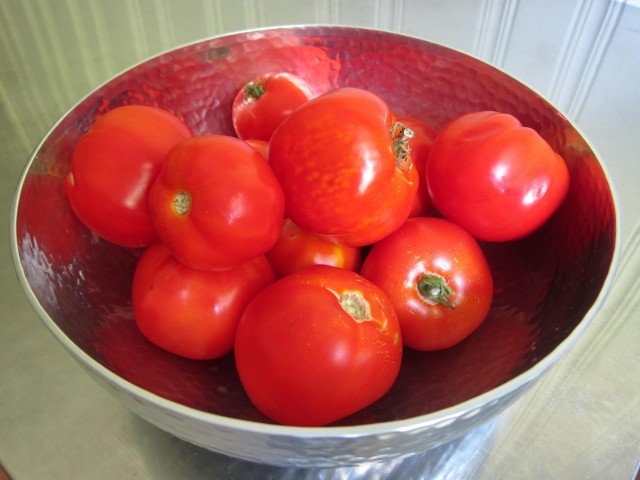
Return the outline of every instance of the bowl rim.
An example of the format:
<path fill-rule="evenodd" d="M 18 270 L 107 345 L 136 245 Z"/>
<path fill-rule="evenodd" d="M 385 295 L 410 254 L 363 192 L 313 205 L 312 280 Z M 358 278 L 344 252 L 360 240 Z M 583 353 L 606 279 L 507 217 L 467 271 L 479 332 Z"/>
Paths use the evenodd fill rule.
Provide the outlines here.
<path fill-rule="evenodd" d="M 59 117 L 41 138 L 32 151 L 21 173 L 14 193 L 10 217 L 11 254 L 19 282 L 32 308 L 53 335 L 81 366 L 133 396 L 163 410 L 168 410 L 196 422 L 238 430 L 251 434 L 304 438 L 345 438 L 389 434 L 395 432 L 409 432 L 448 422 L 480 409 L 487 404 L 500 399 L 533 382 L 560 359 L 579 339 L 601 309 L 614 283 L 621 256 L 622 232 L 618 193 L 606 165 L 597 151 L 577 125 L 559 108 L 534 88 L 501 68 L 466 52 L 420 37 L 385 29 L 346 25 L 313 23 L 273 26 L 225 32 L 182 44 L 160 52 L 133 64 L 113 75 L 82 97 Z M 607 181 L 613 205 L 615 237 L 611 262 L 608 271 L 598 295 L 579 323 L 557 346 L 531 367 L 497 387 L 452 406 L 417 416 L 382 422 L 344 426 L 300 427 L 242 419 L 204 411 L 170 400 L 143 388 L 121 377 L 94 359 L 70 339 L 47 313 L 38 300 L 28 281 L 20 259 L 17 225 L 17 219 L 20 199 L 24 183 L 38 154 L 51 135 L 76 108 L 105 86 L 122 75 L 146 63 L 197 45 L 212 41 L 244 35 L 284 31 L 302 31 L 310 28 L 365 32 L 395 36 L 419 42 L 425 42 L 473 59 L 513 79 L 537 95 L 546 103 L 566 119 L 592 151 Z"/>

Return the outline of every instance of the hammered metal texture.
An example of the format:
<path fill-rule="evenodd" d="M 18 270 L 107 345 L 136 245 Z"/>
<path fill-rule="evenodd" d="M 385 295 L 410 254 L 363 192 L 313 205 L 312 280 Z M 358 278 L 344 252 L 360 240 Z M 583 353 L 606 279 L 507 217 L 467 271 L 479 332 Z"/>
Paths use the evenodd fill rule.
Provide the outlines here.
<path fill-rule="evenodd" d="M 14 233 L 17 271 L 31 300 L 47 326 L 101 384 L 141 416 L 181 438 L 210 449 L 249 460 L 280 465 L 329 466 L 398 458 L 434 447 L 461 436 L 501 411 L 550 366 L 576 339 L 602 301 L 601 289 L 609 277 L 617 238 L 616 207 L 607 178 L 592 149 L 566 118 L 538 95 L 508 75 L 469 56 L 425 41 L 389 33 L 354 28 L 317 26 L 259 30 L 205 40 L 153 58 L 112 79 L 71 109 L 42 141 L 27 166 L 16 197 Z M 521 241 L 498 244 L 482 243 L 495 278 L 495 300 L 486 323 L 463 343 L 440 353 L 406 352 L 398 380 L 389 393 L 377 403 L 329 428 L 304 429 L 274 426 L 253 407 L 240 386 L 231 355 L 213 362 L 186 361 L 156 348 L 144 339 L 133 323 L 130 301 L 131 276 L 140 252 L 118 248 L 95 237 L 74 218 L 65 199 L 62 184 L 74 143 L 100 115 L 121 104 L 155 105 L 179 114 L 197 134 L 214 133 L 232 134 L 231 105 L 236 92 L 249 79 L 264 72 L 285 70 L 300 75 L 320 91 L 345 85 L 365 88 L 383 97 L 396 113 L 422 118 L 437 127 L 463 112 L 488 109 L 511 113 L 538 132 L 565 158 L 573 178 L 566 202 L 542 229 Z"/>

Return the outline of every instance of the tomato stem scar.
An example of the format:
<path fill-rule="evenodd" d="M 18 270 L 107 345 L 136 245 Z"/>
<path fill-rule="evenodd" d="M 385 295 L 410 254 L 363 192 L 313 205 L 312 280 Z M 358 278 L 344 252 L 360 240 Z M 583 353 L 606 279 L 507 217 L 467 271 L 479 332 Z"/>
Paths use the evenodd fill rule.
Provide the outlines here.
<path fill-rule="evenodd" d="M 174 196 L 172 203 L 173 208 L 176 214 L 181 216 L 185 215 L 189 212 L 191 204 L 191 197 L 188 192 L 180 191 Z"/>
<path fill-rule="evenodd" d="M 396 157 L 397 166 L 402 170 L 406 170 L 408 167 L 409 160 L 408 156 L 411 150 L 409 145 L 410 141 L 415 135 L 413 131 L 400 122 L 395 122 L 391 127 L 390 132 L 393 142 L 394 150 Z"/>
<path fill-rule="evenodd" d="M 366 300 L 360 292 L 345 291 L 339 297 L 339 301 L 342 308 L 357 322 L 371 320 L 371 311 L 369 302 Z"/>
<path fill-rule="evenodd" d="M 446 298 L 453 294 L 453 291 L 442 276 L 432 273 L 425 273 L 417 281 L 416 286 L 419 296 L 428 303 L 434 305 L 439 303 L 450 309 L 455 309 L 455 306 Z"/>

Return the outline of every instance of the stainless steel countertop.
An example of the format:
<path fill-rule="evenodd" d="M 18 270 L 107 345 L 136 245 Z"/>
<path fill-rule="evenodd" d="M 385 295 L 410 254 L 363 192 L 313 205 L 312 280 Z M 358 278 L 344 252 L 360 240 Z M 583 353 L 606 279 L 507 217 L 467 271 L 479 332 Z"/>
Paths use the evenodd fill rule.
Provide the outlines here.
<path fill-rule="evenodd" d="M 498 34 L 507 32 L 509 41 L 481 32 L 465 32 L 467 18 L 478 13 L 468 0 L 446 7 L 437 2 L 424 2 L 423 20 L 432 28 L 423 32 L 406 15 L 408 1 L 372 1 L 374 16 L 367 17 L 367 2 L 320 1 L 294 4 L 298 12 L 292 13 L 285 0 L 232 2 L 187 0 L 151 2 L 104 1 L 30 2 L 3 0 L 0 4 L 0 219 L 8 228 L 14 188 L 31 151 L 55 120 L 79 99 L 115 73 L 155 53 L 216 33 L 268 24 L 334 22 L 388 28 L 446 43 L 481 55 L 536 86 L 567 110 L 591 141 L 605 163 L 617 188 L 623 220 L 623 247 L 620 271 L 607 302 L 578 344 L 547 375 L 501 416 L 456 442 L 405 462 L 412 478 L 430 478 L 521 479 L 632 479 L 640 454 L 640 217 L 640 157 L 640 88 L 640 8 L 626 2 L 539 2 L 537 11 L 529 2 L 506 2 L 498 16 L 495 2 L 478 2 L 487 29 L 495 23 Z M 206 451 L 177 439 L 132 414 L 90 379 L 41 323 L 20 289 L 11 259 L 7 233 L 0 240 L 0 461 L 12 479 L 213 478 L 369 478 L 376 469 L 368 467 L 319 471 L 286 470 L 247 463 Z M 535 13 L 553 5 L 557 10 L 544 25 L 535 22 Z M 546 58 L 551 83 L 540 72 Z M 566 27 L 574 33 L 557 38 L 552 36 Z M 448 31 L 436 26 L 450 21 Z M 492 23 L 492 18 L 512 20 Z"/>

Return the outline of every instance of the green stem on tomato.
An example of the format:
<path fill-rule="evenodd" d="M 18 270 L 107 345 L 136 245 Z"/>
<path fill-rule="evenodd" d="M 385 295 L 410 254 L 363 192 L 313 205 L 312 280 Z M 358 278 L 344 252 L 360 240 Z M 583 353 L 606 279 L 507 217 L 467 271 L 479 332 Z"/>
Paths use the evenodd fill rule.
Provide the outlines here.
<path fill-rule="evenodd" d="M 411 150 L 409 145 L 410 141 L 414 136 L 414 132 L 409 128 L 400 122 L 395 122 L 391 127 L 390 132 L 393 142 L 394 150 L 396 157 L 397 166 L 403 170 L 407 170 L 409 159 L 408 157 Z"/>
<path fill-rule="evenodd" d="M 439 303 L 450 309 L 455 309 L 455 306 L 446 298 L 453 294 L 453 291 L 444 278 L 439 275 L 430 273 L 424 273 L 418 280 L 416 287 L 421 298 L 431 304 Z"/>
<path fill-rule="evenodd" d="M 265 88 L 262 82 L 250 82 L 245 85 L 244 92 L 244 100 L 256 100 L 260 98 L 265 92 Z"/>

